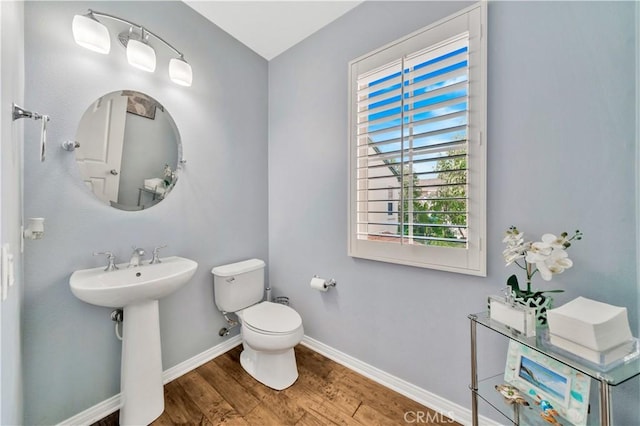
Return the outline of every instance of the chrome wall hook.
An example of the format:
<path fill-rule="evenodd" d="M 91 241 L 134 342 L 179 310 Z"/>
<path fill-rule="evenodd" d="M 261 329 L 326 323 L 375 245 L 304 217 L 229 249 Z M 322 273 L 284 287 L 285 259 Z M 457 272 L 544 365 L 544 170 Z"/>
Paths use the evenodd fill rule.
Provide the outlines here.
<path fill-rule="evenodd" d="M 62 148 L 67 151 L 74 151 L 75 149 L 80 147 L 80 146 L 79 142 L 71 140 L 67 140 L 61 143 L 62 147 Z"/>

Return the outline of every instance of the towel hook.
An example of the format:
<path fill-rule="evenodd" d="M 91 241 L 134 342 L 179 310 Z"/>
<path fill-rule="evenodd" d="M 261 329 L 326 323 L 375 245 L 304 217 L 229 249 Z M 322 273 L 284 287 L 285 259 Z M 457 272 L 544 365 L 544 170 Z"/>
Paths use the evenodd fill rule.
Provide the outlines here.
<path fill-rule="evenodd" d="M 73 151 L 76 149 L 80 147 L 80 143 L 76 141 L 72 140 L 67 140 L 63 142 L 62 143 L 62 148 L 67 151 Z"/>
<path fill-rule="evenodd" d="M 40 149 L 40 161 L 43 162 L 45 161 L 46 153 L 46 140 L 47 124 L 50 120 L 49 116 L 44 114 L 40 114 L 36 112 L 28 111 L 12 102 L 12 117 L 13 121 L 20 119 L 26 118 L 30 118 L 36 120 L 41 120 L 42 124 L 41 130 Z"/>

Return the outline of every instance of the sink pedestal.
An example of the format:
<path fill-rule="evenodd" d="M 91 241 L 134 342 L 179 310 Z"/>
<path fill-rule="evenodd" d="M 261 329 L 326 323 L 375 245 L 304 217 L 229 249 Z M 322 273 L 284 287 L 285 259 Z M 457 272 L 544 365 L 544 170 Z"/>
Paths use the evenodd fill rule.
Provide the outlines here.
<path fill-rule="evenodd" d="M 147 425 L 163 413 L 164 407 L 164 392 L 162 380 L 162 370 L 159 316 L 159 300 L 184 286 L 194 275 L 198 265 L 196 261 L 176 256 L 163 258 L 157 263 L 149 263 L 135 267 L 129 268 L 127 264 L 119 264 L 119 269 L 107 270 L 102 267 L 74 271 L 69 280 L 72 293 L 82 301 L 99 306 L 115 308 L 123 307 L 123 338 L 122 347 L 120 425 Z"/>
<path fill-rule="evenodd" d="M 159 300 L 150 300 L 128 305 L 123 308 L 123 335 L 121 377 L 121 394 L 120 425 L 147 425 L 162 414 L 164 410 L 164 397 L 162 377 L 161 345 L 159 323 Z"/>

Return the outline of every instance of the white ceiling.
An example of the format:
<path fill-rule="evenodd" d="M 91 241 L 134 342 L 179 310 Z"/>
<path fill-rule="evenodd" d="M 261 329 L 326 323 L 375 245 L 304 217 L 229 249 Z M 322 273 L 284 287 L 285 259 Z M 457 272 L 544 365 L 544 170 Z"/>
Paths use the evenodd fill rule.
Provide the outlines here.
<path fill-rule="evenodd" d="M 361 3 L 363 1 L 310 1 L 304 0 L 292 1 L 249 1 L 241 0 L 229 1 L 183 0 L 186 4 L 263 57 L 270 60 Z"/>

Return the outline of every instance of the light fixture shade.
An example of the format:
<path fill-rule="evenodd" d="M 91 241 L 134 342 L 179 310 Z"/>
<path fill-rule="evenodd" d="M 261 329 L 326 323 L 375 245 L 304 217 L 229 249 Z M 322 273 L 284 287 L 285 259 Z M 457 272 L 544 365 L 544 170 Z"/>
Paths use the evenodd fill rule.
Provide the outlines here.
<path fill-rule="evenodd" d="M 190 65 L 183 59 L 179 58 L 174 58 L 170 60 L 169 71 L 170 79 L 177 84 L 184 86 L 190 87 L 192 84 L 192 69 Z"/>
<path fill-rule="evenodd" d="M 108 54 L 110 51 L 110 36 L 107 28 L 102 24 L 90 16 L 84 15 L 75 15 L 72 24 L 72 28 L 74 39 L 79 45 L 96 52 L 104 54 Z"/>
<path fill-rule="evenodd" d="M 154 49 L 149 45 L 137 40 L 129 39 L 126 50 L 127 52 L 127 59 L 130 65 L 148 72 L 154 72 L 156 67 L 156 55 Z"/>

